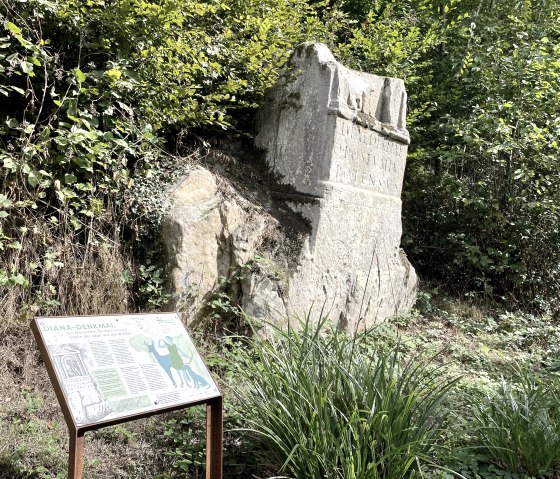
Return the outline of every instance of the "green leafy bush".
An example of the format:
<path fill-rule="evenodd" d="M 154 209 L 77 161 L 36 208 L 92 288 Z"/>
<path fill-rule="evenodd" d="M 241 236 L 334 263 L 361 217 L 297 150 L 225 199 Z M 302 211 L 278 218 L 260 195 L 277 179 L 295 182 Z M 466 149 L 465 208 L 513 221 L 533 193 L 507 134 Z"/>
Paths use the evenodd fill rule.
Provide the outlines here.
<path fill-rule="evenodd" d="M 110 89 L 125 93 L 132 111 L 156 129 L 176 132 L 183 128 L 215 126 L 226 129 L 241 119 L 243 109 L 255 107 L 265 89 L 275 82 L 280 68 L 288 58 L 289 50 L 302 41 L 311 39 L 331 41 L 337 13 L 330 14 L 324 1 L 312 6 L 304 0 L 259 1 L 246 0 L 196 1 L 191 0 L 146 2 L 142 0 L 119 0 L 107 8 L 104 0 L 83 1 L 65 0 L 55 14 L 74 26 L 84 49 L 91 53 L 92 61 L 82 67 L 85 74 L 105 77 Z M 324 15 L 319 19 L 318 13 L 321 8 Z M 231 115 L 235 110 L 237 119 Z"/>
<path fill-rule="evenodd" d="M 560 51 L 557 39 L 560 28 L 558 5 L 554 2 L 536 0 L 528 2 L 480 2 L 478 8 L 466 2 L 450 6 L 444 17 L 438 48 L 432 51 L 430 93 L 431 106 L 418 118 L 420 122 L 412 125 L 413 139 L 405 198 L 405 211 L 408 249 L 424 273 L 462 287 L 519 302 L 527 308 L 557 307 L 558 276 L 560 257 L 553 245 L 558 243 L 560 228 L 558 209 L 560 205 L 558 121 L 560 77 L 557 62 Z"/>
<path fill-rule="evenodd" d="M 245 420 L 263 444 L 271 468 L 291 477 L 311 477 L 356 479 L 417 477 L 424 464 L 432 462 L 435 445 L 446 435 L 447 413 L 440 407 L 455 382 L 443 378 L 439 371 L 423 361 L 402 359 L 397 348 L 388 349 L 369 340 L 367 333 L 350 338 L 343 334 L 323 327 L 324 321 L 314 325 L 307 320 L 300 331 L 274 329 L 271 341 L 256 340 L 252 343 L 253 351 L 247 355 L 239 374 L 248 384 L 240 401 Z"/>
<path fill-rule="evenodd" d="M 354 22 L 338 49 L 346 61 L 368 72 L 404 77 L 409 95 L 409 127 L 412 137 L 405 186 L 403 190 L 404 246 L 422 274 L 452 286 L 521 304 L 528 309 L 558 309 L 560 258 L 558 249 L 553 247 L 560 239 L 559 156 L 559 51 L 560 13 L 558 3 L 550 0 L 511 1 L 403 0 L 379 1 L 350 0 L 342 5 Z"/>

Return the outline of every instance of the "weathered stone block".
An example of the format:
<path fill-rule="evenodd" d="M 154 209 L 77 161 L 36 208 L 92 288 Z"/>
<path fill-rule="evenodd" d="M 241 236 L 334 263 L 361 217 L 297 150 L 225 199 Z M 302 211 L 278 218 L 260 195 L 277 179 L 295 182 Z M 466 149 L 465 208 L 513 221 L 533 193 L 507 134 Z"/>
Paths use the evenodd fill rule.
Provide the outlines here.
<path fill-rule="evenodd" d="M 408 310 L 414 302 L 417 281 L 415 271 L 399 248 L 401 236 L 401 193 L 409 136 L 406 126 L 406 93 L 402 80 L 377 76 L 348 69 L 337 62 L 326 46 L 309 42 L 298 47 L 281 82 L 272 92 L 257 118 L 258 132 L 254 143 L 266 152 L 267 163 L 290 192 L 285 201 L 293 210 L 305 216 L 312 224 L 312 232 L 306 240 L 295 271 L 288 277 L 288 288 L 284 303 L 288 314 L 303 316 L 312 308 L 323 311 L 342 327 L 353 330 Z M 247 292 L 259 304 L 258 293 Z"/>
<path fill-rule="evenodd" d="M 162 233 L 170 266 L 170 285 L 174 295 L 173 306 L 182 310 L 192 319 L 196 317 L 219 284 L 221 277 L 227 276 L 235 260 L 233 239 L 245 219 L 245 212 L 238 204 L 223 197 L 218 186 L 216 177 L 209 171 L 201 167 L 195 167 L 170 189 L 166 217 L 163 223 Z M 241 246 L 236 249 L 243 255 L 243 250 Z"/>
<path fill-rule="evenodd" d="M 401 193 L 409 136 L 406 126 L 406 96 L 403 81 L 349 70 L 337 62 L 325 45 L 308 43 L 298 47 L 281 82 L 271 92 L 268 103 L 262 107 L 258 116 L 257 146 L 265 151 L 266 161 L 276 178 L 276 183 L 255 168 L 230 182 L 199 166 L 193 168 L 169 190 L 168 210 L 163 231 L 170 265 L 175 307 L 184 312 L 190 320 L 203 317 L 205 306 L 223 286 L 221 278 L 226 277 L 233 304 L 238 304 L 250 315 L 283 323 L 288 317 L 312 315 L 316 319 L 321 311 L 342 328 L 353 331 L 409 309 L 415 300 L 416 274 L 399 247 L 401 236 Z M 260 175 L 259 183 L 246 180 Z M 271 182 L 273 191 L 262 191 Z"/>

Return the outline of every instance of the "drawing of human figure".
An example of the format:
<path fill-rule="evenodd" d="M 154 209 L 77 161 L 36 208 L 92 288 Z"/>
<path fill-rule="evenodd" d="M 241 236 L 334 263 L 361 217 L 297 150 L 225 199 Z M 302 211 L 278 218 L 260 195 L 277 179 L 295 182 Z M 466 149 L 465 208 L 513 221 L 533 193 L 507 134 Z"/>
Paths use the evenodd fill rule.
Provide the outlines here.
<path fill-rule="evenodd" d="M 185 367 L 185 362 L 183 361 L 183 357 L 187 360 L 187 364 L 192 360 L 193 356 L 192 352 L 190 356 L 180 349 L 171 336 L 166 336 L 165 339 L 160 339 L 158 345 L 160 347 L 167 347 L 169 354 L 170 362 L 173 369 L 177 370 L 179 374 L 181 379 L 181 383 L 183 383 L 183 379 L 188 386 L 191 382 L 191 378 L 187 371 Z"/>

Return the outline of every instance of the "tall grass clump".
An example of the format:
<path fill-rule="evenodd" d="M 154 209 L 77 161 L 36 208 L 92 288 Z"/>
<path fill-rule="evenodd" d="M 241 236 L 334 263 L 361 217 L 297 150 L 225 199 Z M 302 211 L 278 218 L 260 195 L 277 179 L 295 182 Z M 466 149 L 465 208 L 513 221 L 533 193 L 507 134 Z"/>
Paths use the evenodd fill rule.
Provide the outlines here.
<path fill-rule="evenodd" d="M 367 331 L 352 337 L 327 327 L 324 320 L 314 324 L 307 319 L 299 329 L 275 330 L 270 340 L 255 340 L 246 357 L 240 374 L 248 384 L 241 402 L 246 420 L 262 445 L 271 469 L 286 476 L 296 478 L 361 479 L 418 477 L 423 465 L 433 462 L 435 446 L 444 435 L 449 415 L 441 405 L 456 381 L 445 378 L 438 369 L 420 360 L 405 360 L 396 348 L 388 349 L 376 344 Z"/>
<path fill-rule="evenodd" d="M 473 403 L 474 440 L 477 444 L 476 449 L 485 456 L 487 460 L 508 471 L 526 474 L 535 477 L 549 476 L 560 469 L 560 397 L 558 381 L 549 379 L 545 383 L 527 370 L 518 370 L 520 381 L 517 385 L 502 379 L 499 389 L 475 399 Z"/>

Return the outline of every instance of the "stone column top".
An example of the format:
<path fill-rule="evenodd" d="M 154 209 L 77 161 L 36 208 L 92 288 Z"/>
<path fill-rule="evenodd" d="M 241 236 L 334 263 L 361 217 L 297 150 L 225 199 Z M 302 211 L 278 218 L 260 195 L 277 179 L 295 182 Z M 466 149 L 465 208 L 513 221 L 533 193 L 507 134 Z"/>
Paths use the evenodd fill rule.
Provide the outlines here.
<path fill-rule="evenodd" d="M 328 70 L 330 78 L 329 100 L 326 106 L 329 113 L 352 121 L 407 145 L 410 144 L 410 136 L 406 126 L 406 110 L 407 96 L 403 80 L 396 78 L 378 76 L 364 72 L 360 72 L 347 68 L 337 61 L 330 50 L 324 43 L 307 42 L 299 45 L 292 56 L 288 68 L 292 70 L 300 68 L 305 64 L 317 63 Z M 296 77 L 299 72 L 295 71 Z"/>

